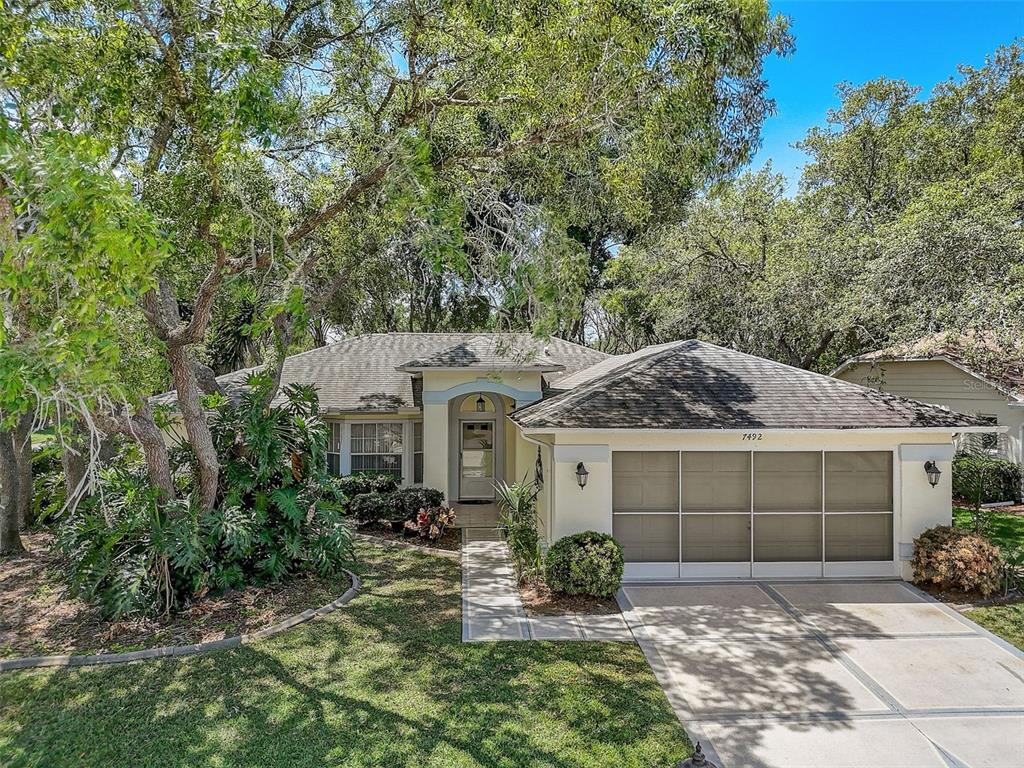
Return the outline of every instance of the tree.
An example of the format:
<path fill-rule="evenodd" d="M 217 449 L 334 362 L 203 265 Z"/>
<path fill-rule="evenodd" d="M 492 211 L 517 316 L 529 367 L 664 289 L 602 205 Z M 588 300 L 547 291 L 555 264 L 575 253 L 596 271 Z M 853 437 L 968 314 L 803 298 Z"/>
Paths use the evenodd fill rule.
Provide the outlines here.
<path fill-rule="evenodd" d="M 43 133 L 27 141 L 0 125 L 0 291 L 4 320 L 0 335 L 0 483 L 4 490 L 0 520 L 0 553 L 21 550 L 19 530 L 31 504 L 31 430 L 35 423 L 53 421 L 61 431 L 66 420 L 105 410 L 138 394 L 116 377 L 121 358 L 119 313 L 135 306 L 143 292 L 155 283 L 154 273 L 164 251 L 154 222 L 131 196 L 130 190 L 105 167 L 105 148 L 99 142 L 58 131 Z"/>
<path fill-rule="evenodd" d="M 576 251 L 552 233 L 569 225 L 542 205 L 586 175 L 592 200 L 606 198 L 637 229 L 659 215 L 663 206 L 746 161 L 768 104 L 760 77 L 762 57 L 789 44 L 784 22 L 769 17 L 765 3 L 715 0 L 698 8 L 667 8 L 662 2 L 581 4 L 567 0 L 489 5 L 411 0 L 366 2 L 211 5 L 185 0 L 135 0 L 127 6 L 90 0 L 78 4 L 16 3 L 3 13 L 14 34 L 6 79 L 11 124 L 31 127 L 53 115 L 74 131 L 101 135 L 115 148 L 110 162 L 139 183 L 143 203 L 166 229 L 171 253 L 140 306 L 170 372 L 195 461 L 200 500 L 207 511 L 216 503 L 219 467 L 202 403 L 203 370 L 197 357 L 209 333 L 215 306 L 227 282 L 256 276 L 274 291 L 264 321 L 251 326 L 255 333 L 273 332 L 271 379 L 279 381 L 282 359 L 354 271 L 365 225 L 387 249 L 413 221 L 420 225 L 415 241 L 430 263 L 469 277 L 475 264 L 492 275 L 511 275 L 512 304 L 535 307 L 557 295 L 549 278 L 575 277 Z M 503 233 L 518 238 L 520 246 L 473 254 L 464 221 L 509 188 L 525 215 L 508 220 L 542 227 Z M 551 244 L 535 261 L 517 262 L 530 241 Z M 127 434 L 140 433 L 123 414 L 109 426 Z M 151 463 L 163 462 L 159 452 L 142 444 Z M 140 410 L 131 417 L 155 426 L 151 416 Z"/>

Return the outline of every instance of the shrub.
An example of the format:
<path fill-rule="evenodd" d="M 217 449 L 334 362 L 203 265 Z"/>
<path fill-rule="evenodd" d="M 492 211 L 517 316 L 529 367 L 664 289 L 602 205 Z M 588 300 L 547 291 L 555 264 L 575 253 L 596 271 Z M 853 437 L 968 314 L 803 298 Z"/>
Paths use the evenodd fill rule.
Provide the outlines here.
<path fill-rule="evenodd" d="M 546 574 L 547 584 L 552 590 L 569 594 L 581 594 L 610 597 L 614 595 L 620 586 L 623 573 L 623 549 L 611 535 L 589 531 L 564 537 L 551 546 L 546 559 Z"/>
<path fill-rule="evenodd" d="M 981 535 L 948 526 L 937 526 L 926 531 L 914 541 L 913 565 L 915 581 L 922 583 L 931 583 L 942 589 L 955 589 L 967 592 L 976 592 L 985 597 L 999 589 L 1002 577 L 1002 558 L 998 547 Z"/>
<path fill-rule="evenodd" d="M 62 509 L 67 497 L 66 487 L 60 453 L 61 447 L 58 441 L 52 440 L 46 444 L 33 450 L 32 459 L 32 468 L 33 484 L 31 516 L 26 525 L 45 523 Z"/>
<path fill-rule="evenodd" d="M 543 560 L 542 556 L 536 511 L 536 501 L 539 490 L 534 483 L 523 482 L 510 485 L 500 481 L 496 486 L 501 512 L 501 525 L 506 529 L 506 539 L 516 572 L 520 580 L 540 574 Z"/>
<path fill-rule="evenodd" d="M 408 487 L 392 491 L 387 497 L 388 513 L 388 519 L 394 521 L 408 520 L 413 521 L 417 519 L 417 514 L 421 509 L 440 507 L 444 500 L 444 494 L 435 488 Z"/>
<path fill-rule="evenodd" d="M 420 536 L 434 540 L 441 538 L 447 529 L 456 522 L 456 514 L 452 508 L 438 505 L 419 509 L 416 515 L 415 522 L 410 524 L 418 531 Z"/>
<path fill-rule="evenodd" d="M 954 497 L 975 505 L 1007 501 L 1021 501 L 1022 470 L 1019 464 L 990 456 L 967 453 L 960 453 L 953 459 L 952 470 L 952 484 Z"/>
<path fill-rule="evenodd" d="M 340 491 L 348 500 L 357 496 L 372 493 L 386 494 L 396 490 L 399 485 L 399 479 L 392 473 L 359 473 L 335 478 L 334 481 Z"/>
<path fill-rule="evenodd" d="M 351 537 L 342 516 L 341 495 L 326 472 L 327 428 L 319 418 L 316 394 L 312 387 L 291 386 L 282 389 L 286 404 L 266 409 L 261 402 L 267 382 L 258 377 L 237 404 L 217 403 L 211 429 L 222 467 L 218 507 L 204 513 L 190 496 L 160 504 L 141 464 L 130 460 L 129 450 L 100 475 L 99 488 L 64 522 L 59 541 L 70 562 L 70 578 L 73 591 L 99 603 L 107 617 L 168 612 L 189 599 L 202 597 L 208 592 L 279 580 L 297 571 L 334 572 L 351 556 Z"/>
<path fill-rule="evenodd" d="M 371 492 L 358 495 L 350 499 L 347 504 L 347 511 L 350 516 L 354 517 L 359 524 L 365 524 L 374 522 L 378 520 L 388 518 L 391 508 L 390 495 L 375 492 Z"/>

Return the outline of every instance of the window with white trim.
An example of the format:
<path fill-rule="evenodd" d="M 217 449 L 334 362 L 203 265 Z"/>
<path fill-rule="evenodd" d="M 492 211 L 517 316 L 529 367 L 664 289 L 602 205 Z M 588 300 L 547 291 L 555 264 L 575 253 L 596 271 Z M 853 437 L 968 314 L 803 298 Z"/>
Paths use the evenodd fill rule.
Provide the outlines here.
<path fill-rule="evenodd" d="M 330 432 L 327 450 L 327 464 L 329 473 L 333 475 L 341 475 L 341 453 L 343 429 L 343 423 L 338 421 L 328 422 Z"/>
<path fill-rule="evenodd" d="M 413 483 L 418 484 L 423 484 L 423 421 L 413 422 Z"/>
<path fill-rule="evenodd" d="M 404 427 L 402 423 L 352 423 L 350 441 L 352 473 L 386 473 L 393 474 L 401 480 L 403 473 L 403 438 Z"/>

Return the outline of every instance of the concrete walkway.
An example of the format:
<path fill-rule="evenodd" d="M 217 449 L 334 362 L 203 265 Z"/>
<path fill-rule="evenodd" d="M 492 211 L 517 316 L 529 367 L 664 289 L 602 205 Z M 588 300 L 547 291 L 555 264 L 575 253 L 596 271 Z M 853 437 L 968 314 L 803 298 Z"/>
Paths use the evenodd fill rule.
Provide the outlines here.
<path fill-rule="evenodd" d="M 619 596 L 629 624 L 691 739 L 703 742 L 707 756 L 725 768 L 872 768 L 883 765 L 910 768 L 1019 768 L 1024 764 L 1024 654 L 928 596 L 901 582 L 864 581 L 838 582 L 748 582 L 626 586 Z"/>
<path fill-rule="evenodd" d="M 527 617 L 516 585 L 514 568 L 504 541 L 479 540 L 467 537 L 462 547 L 463 642 L 511 640 L 619 641 L 633 642 L 634 638 L 621 614 L 603 615 L 572 614 L 564 616 Z"/>

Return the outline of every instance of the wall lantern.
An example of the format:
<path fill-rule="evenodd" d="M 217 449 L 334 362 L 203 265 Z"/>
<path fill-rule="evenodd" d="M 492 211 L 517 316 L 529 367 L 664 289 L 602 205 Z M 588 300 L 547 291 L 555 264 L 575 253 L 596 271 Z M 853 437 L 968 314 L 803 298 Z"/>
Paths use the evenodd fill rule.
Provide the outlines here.
<path fill-rule="evenodd" d="M 576 470 L 576 476 L 579 487 L 582 489 L 586 486 L 589 474 L 589 473 L 581 460 L 577 465 Z"/>
<path fill-rule="evenodd" d="M 941 472 L 934 461 L 926 461 L 924 465 L 924 469 L 927 475 L 929 483 L 933 487 L 937 486 L 940 480 Z"/>
<path fill-rule="evenodd" d="M 486 408 L 486 402 L 481 393 L 475 402 L 475 407 L 477 412 L 485 412 Z"/>

